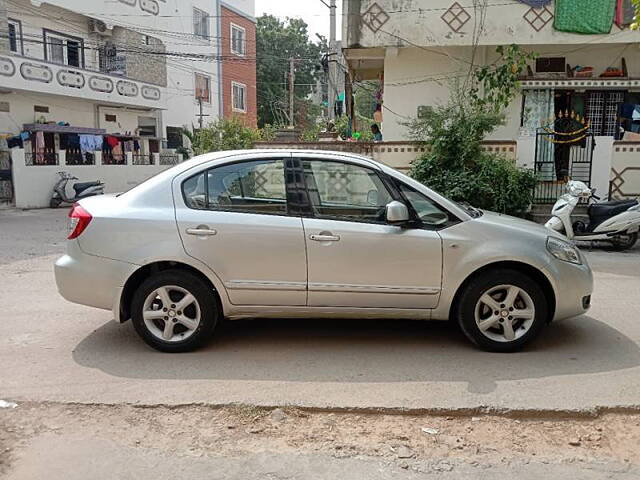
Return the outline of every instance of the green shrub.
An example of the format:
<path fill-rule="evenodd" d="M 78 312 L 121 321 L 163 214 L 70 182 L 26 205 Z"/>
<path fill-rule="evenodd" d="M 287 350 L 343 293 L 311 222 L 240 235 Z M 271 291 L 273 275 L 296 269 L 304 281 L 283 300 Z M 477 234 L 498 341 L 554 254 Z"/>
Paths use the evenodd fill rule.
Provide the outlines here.
<path fill-rule="evenodd" d="M 537 178 L 532 171 L 521 169 L 503 156 L 482 152 L 481 141 L 504 122 L 504 110 L 514 98 L 519 86 L 518 78 L 525 70 L 527 63 L 535 55 L 522 52 L 517 45 L 496 48 L 501 58 L 492 64 L 475 70 L 466 81 L 452 86 L 449 102 L 443 106 L 436 106 L 421 112 L 421 116 L 408 123 L 411 138 L 429 146 L 429 152 L 413 162 L 411 174 L 415 179 L 455 201 L 468 203 L 474 206 L 503 213 L 521 215 L 528 211 L 532 201 Z"/>
<path fill-rule="evenodd" d="M 468 165 L 451 169 L 443 168 L 442 161 L 431 153 L 425 155 L 414 162 L 411 174 L 415 179 L 441 194 L 455 201 L 464 202 L 483 209 L 521 216 L 528 210 L 533 198 L 533 193 L 536 182 L 536 177 L 532 171 L 518 168 L 512 161 L 496 154 L 489 154 L 480 152 L 475 160 Z"/>

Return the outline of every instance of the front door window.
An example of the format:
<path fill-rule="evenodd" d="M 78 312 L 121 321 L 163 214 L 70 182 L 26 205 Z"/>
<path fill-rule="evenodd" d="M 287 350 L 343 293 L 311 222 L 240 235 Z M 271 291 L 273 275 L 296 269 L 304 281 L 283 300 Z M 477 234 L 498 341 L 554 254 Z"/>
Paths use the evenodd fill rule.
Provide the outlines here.
<path fill-rule="evenodd" d="M 303 164 L 307 186 L 309 193 L 313 212 L 315 217 L 320 218 L 379 223 L 385 223 L 385 216 L 386 206 L 393 198 L 379 176 L 374 170 L 352 164 L 331 161 L 305 160 Z"/>

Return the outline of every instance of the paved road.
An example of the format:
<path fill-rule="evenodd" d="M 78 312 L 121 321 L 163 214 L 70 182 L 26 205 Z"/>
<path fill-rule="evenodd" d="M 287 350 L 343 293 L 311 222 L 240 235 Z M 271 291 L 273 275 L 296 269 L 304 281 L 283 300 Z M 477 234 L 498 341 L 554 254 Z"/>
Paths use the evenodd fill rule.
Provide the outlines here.
<path fill-rule="evenodd" d="M 28 212 L 0 211 L 0 265 L 2 318 L 0 322 L 0 399 L 43 401 L 161 404 L 205 403 L 209 404 L 246 403 L 269 406 L 290 404 L 316 407 L 351 408 L 398 408 L 437 410 L 488 408 L 533 410 L 544 409 L 581 410 L 603 407 L 640 407 L 640 249 L 625 254 L 595 250 L 587 254 L 596 271 L 597 288 L 589 315 L 551 325 L 537 343 L 524 353 L 507 356 L 476 351 L 450 324 L 401 321 L 244 321 L 226 325 L 208 347 L 195 353 L 171 356 L 154 352 L 137 339 L 130 325 L 116 326 L 109 313 L 66 303 L 55 291 L 51 264 L 62 249 L 66 212 L 45 210 Z"/>

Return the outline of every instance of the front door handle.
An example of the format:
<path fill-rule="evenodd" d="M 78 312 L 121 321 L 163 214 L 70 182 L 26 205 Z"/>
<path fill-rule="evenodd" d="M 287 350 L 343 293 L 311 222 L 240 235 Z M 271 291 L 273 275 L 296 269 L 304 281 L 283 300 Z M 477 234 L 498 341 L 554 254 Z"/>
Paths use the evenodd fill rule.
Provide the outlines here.
<path fill-rule="evenodd" d="M 196 228 L 187 228 L 186 233 L 190 235 L 201 236 L 215 236 L 217 233 L 217 231 L 203 226 L 200 226 Z"/>
<path fill-rule="evenodd" d="M 336 242 L 340 240 L 340 236 L 336 235 L 325 234 L 313 235 L 313 234 L 308 237 L 313 241 L 322 242 Z"/>

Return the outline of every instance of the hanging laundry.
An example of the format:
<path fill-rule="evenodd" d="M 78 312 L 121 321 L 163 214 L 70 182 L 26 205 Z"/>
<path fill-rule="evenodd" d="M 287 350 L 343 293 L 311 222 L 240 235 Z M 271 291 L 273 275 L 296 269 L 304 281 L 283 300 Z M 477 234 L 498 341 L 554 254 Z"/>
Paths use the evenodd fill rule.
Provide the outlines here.
<path fill-rule="evenodd" d="M 138 139 L 134 140 L 134 144 L 133 146 L 135 151 L 137 152 L 141 150 L 140 144 L 138 140 L 136 140 Z"/>
<path fill-rule="evenodd" d="M 635 15 L 635 10 L 631 0 L 617 0 L 617 6 L 615 18 L 615 22 L 621 29 L 633 23 Z"/>
<path fill-rule="evenodd" d="M 38 131 L 35 136 L 36 154 L 36 163 L 44 163 L 45 159 L 45 143 L 44 134 L 42 131 Z"/>
<path fill-rule="evenodd" d="M 631 117 L 634 122 L 640 120 L 640 105 L 635 105 L 635 108 L 633 112 L 632 113 L 632 117 Z"/>
<path fill-rule="evenodd" d="M 17 147 L 22 148 L 23 148 L 23 141 L 21 137 L 22 136 L 15 136 L 7 139 L 7 145 L 9 149 Z"/>
<path fill-rule="evenodd" d="M 116 147 L 120 142 L 118 138 L 110 135 L 109 135 L 107 136 L 106 137 L 106 142 L 111 148 L 112 149 Z"/>
<path fill-rule="evenodd" d="M 25 131 L 20 133 L 20 137 L 23 141 L 23 142 L 29 139 L 30 137 L 30 133 Z"/>
<path fill-rule="evenodd" d="M 608 34 L 612 28 L 617 0 L 556 0 L 554 28 L 559 31 L 588 34 Z"/>
<path fill-rule="evenodd" d="M 80 135 L 79 138 L 80 145 L 80 149 L 83 154 L 88 153 L 95 151 L 95 146 L 94 135 Z"/>
<path fill-rule="evenodd" d="M 103 149 L 103 136 L 99 135 L 94 135 L 93 138 L 94 146 L 94 150 L 98 151 Z"/>
<path fill-rule="evenodd" d="M 534 8 L 541 8 L 546 6 L 550 4 L 552 0 L 517 0 L 519 1 Z"/>
<path fill-rule="evenodd" d="M 633 118 L 633 114 L 636 108 L 636 104 L 626 103 L 625 103 L 620 106 L 620 117 L 624 118 L 629 119 Z"/>
<path fill-rule="evenodd" d="M 76 150 L 80 149 L 80 136 L 77 134 L 61 134 L 60 137 L 60 150 Z"/>

